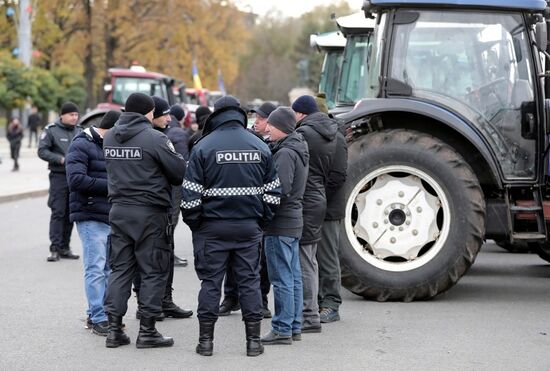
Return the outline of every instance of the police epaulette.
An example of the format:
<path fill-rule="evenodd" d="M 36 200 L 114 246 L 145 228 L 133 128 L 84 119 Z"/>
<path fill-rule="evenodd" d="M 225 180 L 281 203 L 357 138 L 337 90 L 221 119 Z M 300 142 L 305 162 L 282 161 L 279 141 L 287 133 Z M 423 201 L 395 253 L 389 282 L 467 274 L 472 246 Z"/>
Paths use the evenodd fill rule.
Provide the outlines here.
<path fill-rule="evenodd" d="M 47 125 L 47 127 L 46 125 L 44 129 L 47 129 L 53 126 L 55 126 L 55 123 L 51 123 Z"/>

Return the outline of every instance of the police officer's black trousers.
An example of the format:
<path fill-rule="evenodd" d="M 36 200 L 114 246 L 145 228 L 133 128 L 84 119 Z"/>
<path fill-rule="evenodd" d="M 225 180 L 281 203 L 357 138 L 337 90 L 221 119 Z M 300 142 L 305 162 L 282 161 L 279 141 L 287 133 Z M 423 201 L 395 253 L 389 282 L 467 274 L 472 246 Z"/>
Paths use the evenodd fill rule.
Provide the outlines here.
<path fill-rule="evenodd" d="M 260 263 L 260 286 L 262 298 L 262 303 L 263 307 L 267 308 L 268 304 L 268 296 L 270 289 L 271 284 L 269 280 L 266 258 L 264 250 L 262 246 L 261 250 Z M 238 298 L 238 289 L 234 273 L 232 268 L 229 264 L 227 271 L 224 283 L 224 298 L 226 298 L 237 302 Z"/>
<path fill-rule="evenodd" d="M 69 208 L 69 189 L 65 173 L 60 173 L 50 172 L 49 177 L 50 183 L 48 205 L 51 211 L 49 235 L 51 243 L 50 247 L 50 251 L 56 251 L 60 252 L 69 248 L 70 239 L 73 227 L 73 223 L 71 223 L 69 217 L 70 213 Z"/>
<path fill-rule="evenodd" d="M 262 321 L 262 306 L 259 271 L 260 247 L 263 232 L 255 220 L 245 221 L 226 221 L 218 220 L 203 222 L 199 230 L 193 233 L 193 244 L 195 263 L 195 269 L 199 278 L 202 282 L 199 297 L 197 316 L 200 321 L 212 322 L 217 320 L 218 315 L 222 284 L 228 265 L 232 267 L 236 279 L 243 320 L 248 321 Z"/>
<path fill-rule="evenodd" d="M 109 314 L 123 317 L 127 310 L 127 302 L 130 296 L 132 281 L 138 272 L 141 277 L 141 286 L 138 300 L 141 310 L 142 318 L 157 317 L 161 312 L 161 304 L 164 294 L 169 270 L 171 250 L 168 223 L 169 218 L 168 213 L 164 210 L 154 207 L 113 204 L 109 216 L 111 231 L 110 239 L 111 243 L 109 261 L 112 270 L 109 280 L 105 303 L 105 311 Z"/>

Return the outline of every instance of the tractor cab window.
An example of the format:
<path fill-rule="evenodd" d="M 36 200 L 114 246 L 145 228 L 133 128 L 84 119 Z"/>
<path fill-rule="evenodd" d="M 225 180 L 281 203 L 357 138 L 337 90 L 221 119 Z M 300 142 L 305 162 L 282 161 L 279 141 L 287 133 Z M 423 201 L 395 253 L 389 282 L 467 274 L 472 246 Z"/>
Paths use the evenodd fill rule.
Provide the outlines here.
<path fill-rule="evenodd" d="M 331 109 L 335 107 L 335 102 L 336 94 L 341 67 L 342 66 L 343 54 L 341 50 L 328 50 L 323 63 L 321 78 L 318 91 L 326 93 L 326 100 L 328 108 Z"/>
<path fill-rule="evenodd" d="M 451 110 L 475 125 L 495 151 L 506 177 L 510 179 L 533 178 L 535 174 L 535 142 L 525 128 L 525 117 L 534 117 L 534 83 L 527 30 L 520 14 L 493 13 L 460 11 L 420 11 L 414 12 L 418 17 L 402 17 L 416 20 L 410 23 L 396 25 L 394 29 L 390 67 L 390 77 L 410 86 L 413 97 L 432 102 Z"/>
<path fill-rule="evenodd" d="M 366 96 L 366 92 L 368 84 L 368 56 L 371 51 L 370 43 L 371 33 L 365 34 L 351 35 L 347 36 L 347 41 L 344 56 L 340 81 L 340 85 L 338 91 L 337 101 L 339 105 L 353 105 L 358 101 Z"/>
<path fill-rule="evenodd" d="M 128 97 L 133 93 L 140 92 L 149 95 L 154 95 L 162 97 L 168 101 L 168 95 L 165 87 L 159 80 L 143 78 L 117 77 L 115 81 L 115 85 L 113 89 L 113 103 L 117 104 L 124 105 Z"/>

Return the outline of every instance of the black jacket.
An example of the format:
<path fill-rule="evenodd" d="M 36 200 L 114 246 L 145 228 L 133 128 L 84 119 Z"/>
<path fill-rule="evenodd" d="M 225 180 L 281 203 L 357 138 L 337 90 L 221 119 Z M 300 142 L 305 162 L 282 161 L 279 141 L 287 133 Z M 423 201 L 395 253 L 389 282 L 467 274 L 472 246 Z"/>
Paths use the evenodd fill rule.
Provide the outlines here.
<path fill-rule="evenodd" d="M 191 152 L 187 171 L 183 185 L 183 194 L 181 207 L 183 220 L 193 230 L 198 229 L 203 220 L 254 220 L 254 222 L 267 223 L 272 219 L 280 201 L 281 190 L 270 150 L 267 145 L 246 130 L 246 114 L 242 109 L 235 107 L 226 107 L 210 115 L 205 125 L 202 138 L 196 143 Z"/>
<path fill-rule="evenodd" d="M 108 223 L 109 219 L 110 204 L 107 199 L 108 187 L 106 165 L 102 147 L 103 141 L 99 134 L 92 128 L 88 128 L 76 136 L 68 150 L 66 158 L 66 169 L 67 177 L 70 193 L 69 199 L 70 217 L 71 222 L 93 220 Z"/>
<path fill-rule="evenodd" d="M 163 132 L 172 142 L 177 153 L 181 154 L 184 159 L 187 160 L 189 156 L 189 152 L 188 147 L 189 137 L 188 133 L 184 129 L 179 126 L 177 119 L 173 116 L 171 116 L 172 120 L 168 124 L 166 128 Z"/>
<path fill-rule="evenodd" d="M 344 134 L 339 130 L 336 137 L 336 151 L 333 165 L 329 174 L 329 178 L 326 189 L 327 195 L 327 208 L 325 218 L 325 220 L 342 220 L 345 216 L 345 199 L 344 188 L 343 186 L 346 180 L 347 172 L 347 143 Z"/>
<path fill-rule="evenodd" d="M 304 192 L 307 178 L 309 158 L 308 147 L 304 139 L 300 134 L 294 132 L 283 138 L 270 144 L 270 146 L 277 171 L 280 180 L 282 191 L 281 203 L 273 219 L 265 230 L 266 235 L 286 236 L 289 237 L 300 238 L 302 234 L 303 220 L 303 210 L 302 205 Z"/>
<path fill-rule="evenodd" d="M 38 148 L 38 156 L 43 160 L 48 162 L 50 171 L 52 172 L 65 173 L 65 165 L 61 163 L 62 158 L 64 158 L 71 143 L 74 137 L 82 131 L 82 127 L 62 124 L 59 119 L 54 123 L 47 125 L 41 135 Z"/>
<path fill-rule="evenodd" d="M 16 147 L 21 145 L 21 142 L 24 136 L 23 130 L 20 124 L 16 127 L 10 124 L 7 130 L 6 137 L 12 147 Z"/>
<path fill-rule="evenodd" d="M 336 134 L 338 130 L 336 122 L 323 113 L 319 112 L 307 116 L 296 125 L 298 125 L 297 132 L 302 134 L 308 145 L 309 153 L 309 169 L 305 192 L 304 193 L 303 212 L 304 224 L 302 236 L 300 243 L 303 245 L 317 243 L 321 238 L 321 228 L 325 217 L 326 209 L 326 188 L 336 152 Z"/>
<path fill-rule="evenodd" d="M 168 137 L 159 131 L 153 129 L 151 124 L 142 114 L 126 112 L 120 116 L 118 123 L 104 137 L 104 152 L 108 177 L 109 201 L 115 203 L 137 205 L 156 206 L 169 209 L 171 205 L 171 185 L 181 185 L 185 172 L 185 160 L 175 150 Z"/>

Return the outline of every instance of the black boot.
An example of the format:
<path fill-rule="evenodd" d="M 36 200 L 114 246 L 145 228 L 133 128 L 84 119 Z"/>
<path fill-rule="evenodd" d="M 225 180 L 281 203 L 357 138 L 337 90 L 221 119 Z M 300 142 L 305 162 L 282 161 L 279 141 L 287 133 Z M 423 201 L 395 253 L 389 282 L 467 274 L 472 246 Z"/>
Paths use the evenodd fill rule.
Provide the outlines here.
<path fill-rule="evenodd" d="M 196 348 L 196 352 L 201 355 L 206 356 L 211 356 L 213 352 L 213 342 L 214 334 L 215 322 L 205 322 L 199 321 L 199 343 Z"/>
<path fill-rule="evenodd" d="M 254 322 L 246 321 L 245 326 L 247 345 L 247 356 L 258 356 L 264 352 L 264 348 L 261 342 L 260 337 L 261 325 L 261 321 Z"/>
<path fill-rule="evenodd" d="M 240 310 L 240 306 L 238 300 L 233 298 L 229 297 L 226 296 L 222 302 L 219 308 L 219 312 L 218 315 L 221 316 L 225 316 L 230 315 L 232 311 L 236 311 Z"/>
<path fill-rule="evenodd" d="M 193 311 L 191 310 L 183 309 L 178 306 L 173 302 L 172 294 L 172 290 L 170 287 L 166 292 L 162 302 L 162 307 L 163 313 L 165 317 L 180 318 L 187 318 L 193 316 Z"/>
<path fill-rule="evenodd" d="M 48 258 L 47 256 L 47 261 L 50 262 L 55 262 L 60 260 L 59 253 L 56 251 L 52 251 L 50 256 Z"/>
<path fill-rule="evenodd" d="M 111 348 L 115 348 L 121 345 L 126 345 L 130 344 L 130 338 L 126 335 L 122 329 L 122 317 L 112 315 L 108 315 L 108 334 L 106 340 L 106 347 Z"/>
<path fill-rule="evenodd" d="M 155 325 L 155 318 L 144 318 L 142 317 L 140 321 L 140 328 L 138 336 L 136 343 L 136 348 L 146 348 L 167 347 L 171 347 L 174 343 L 173 339 L 169 337 L 164 337 L 156 330 Z"/>

